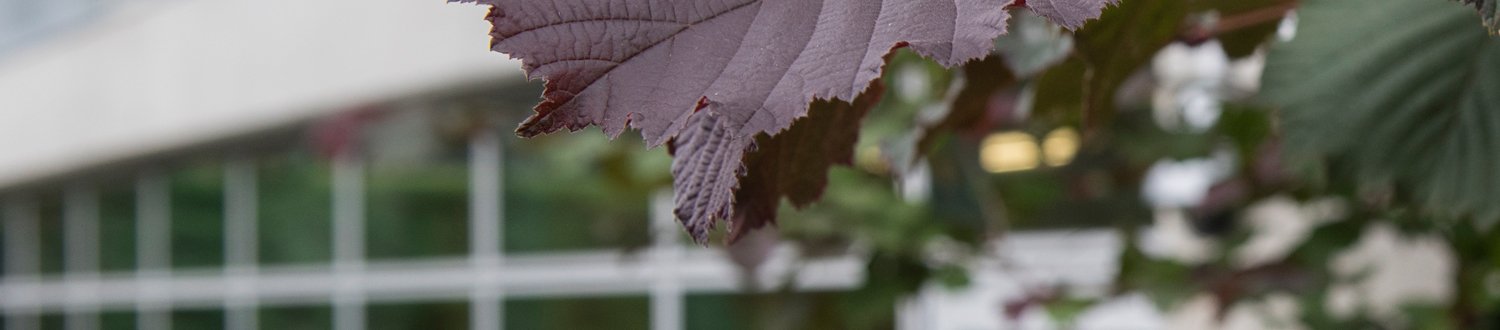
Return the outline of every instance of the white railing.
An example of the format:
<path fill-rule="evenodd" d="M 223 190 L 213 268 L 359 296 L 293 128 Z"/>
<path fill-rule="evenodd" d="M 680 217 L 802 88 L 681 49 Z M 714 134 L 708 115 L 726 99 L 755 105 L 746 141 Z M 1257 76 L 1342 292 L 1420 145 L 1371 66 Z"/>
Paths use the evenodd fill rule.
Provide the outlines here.
<path fill-rule="evenodd" d="M 70 184 L 65 193 L 64 239 L 66 268 L 61 276 L 40 276 L 39 209 L 32 196 L 11 196 L 5 200 L 5 277 L 0 279 L 0 314 L 6 318 L 6 329 L 37 329 L 40 314 L 65 313 L 67 329 L 97 329 L 99 312 L 135 310 L 140 329 L 171 329 L 170 311 L 180 309 L 224 309 L 227 329 L 258 329 L 258 307 L 317 304 L 333 306 L 335 329 L 364 329 L 364 309 L 368 303 L 437 300 L 469 300 L 473 329 L 499 329 L 503 322 L 500 302 L 505 298 L 641 295 L 650 296 L 653 329 L 681 329 L 684 295 L 691 293 L 734 292 L 744 289 L 737 266 L 721 251 L 684 245 L 677 241 L 681 233 L 671 216 L 671 197 L 661 193 L 652 199 L 653 243 L 650 248 L 629 255 L 613 250 L 505 255 L 502 249 L 502 156 L 497 132 L 476 135 L 470 146 L 470 251 L 468 257 L 390 262 L 366 262 L 364 244 L 364 161 L 358 157 L 336 157 L 332 164 L 333 260 L 330 264 L 263 266 L 257 264 L 257 198 L 255 166 L 247 157 L 230 157 L 225 165 L 224 266 L 218 269 L 171 270 L 170 196 L 164 176 L 150 171 L 141 174 L 136 185 L 137 272 L 99 273 L 98 195 L 92 185 Z M 864 259 L 854 255 L 808 261 L 798 260 L 794 246 L 781 246 L 758 272 L 756 282 L 776 287 L 787 283 L 800 290 L 845 290 L 858 287 L 864 278 Z M 789 284 L 785 274 L 795 274 Z"/>
<path fill-rule="evenodd" d="M 613 250 L 512 254 L 503 253 L 502 154 L 498 131 L 478 135 L 470 142 L 470 181 L 469 254 L 462 257 L 373 262 L 365 261 L 365 165 L 361 157 L 336 157 L 332 164 L 332 262 L 326 264 L 257 265 L 257 172 L 249 157 L 233 156 L 226 159 L 224 182 L 224 267 L 178 270 L 171 269 L 170 189 L 163 174 L 145 170 L 136 182 L 136 271 L 99 273 L 98 192 L 85 182 L 65 186 L 63 236 L 65 267 L 61 275 L 40 276 L 39 206 L 33 195 L 6 196 L 4 203 L 4 276 L 0 281 L 0 311 L 8 330 L 38 329 L 40 316 L 63 313 L 66 328 L 76 330 L 98 329 L 100 312 L 134 311 L 139 329 L 171 329 L 170 311 L 188 309 L 224 309 L 226 329 L 258 329 L 258 308 L 300 305 L 332 305 L 334 329 L 364 329 L 366 306 L 372 302 L 469 301 L 472 329 L 501 329 L 504 298 L 552 298 L 633 295 L 649 297 L 652 330 L 683 329 L 686 294 L 741 292 L 752 282 L 765 289 L 788 286 L 797 291 L 851 290 L 862 286 L 867 258 L 858 253 L 803 261 L 794 245 L 778 245 L 750 282 L 723 251 L 682 244 L 680 230 L 673 217 L 669 191 L 651 197 L 652 246 L 631 254 Z M 1007 283 L 999 289 L 985 289 L 985 304 L 1019 294 L 1028 285 L 1064 284 L 1102 294 L 1111 276 L 1119 242 L 1106 230 L 1014 234 L 996 245 L 995 259 L 975 265 L 976 283 Z M 1000 316 L 972 303 L 943 298 L 950 293 L 929 290 L 896 309 L 903 329 L 927 329 L 999 324 L 990 320 Z M 963 308 L 978 308 L 975 313 L 953 314 Z"/>

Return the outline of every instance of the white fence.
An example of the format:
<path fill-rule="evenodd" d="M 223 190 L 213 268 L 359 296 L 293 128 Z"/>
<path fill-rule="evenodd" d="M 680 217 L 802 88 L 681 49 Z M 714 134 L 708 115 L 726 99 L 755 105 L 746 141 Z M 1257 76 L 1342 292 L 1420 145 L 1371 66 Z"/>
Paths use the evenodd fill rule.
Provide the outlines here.
<path fill-rule="evenodd" d="M 503 324 L 502 299 L 522 297 L 543 298 L 638 295 L 649 296 L 652 329 L 682 329 L 685 294 L 742 291 L 738 267 L 721 251 L 682 244 L 680 229 L 671 216 L 671 197 L 665 192 L 652 197 L 652 246 L 629 256 L 614 250 L 546 253 L 504 254 L 502 248 L 502 151 L 496 131 L 474 137 L 469 150 L 470 249 L 467 257 L 375 262 L 365 261 L 364 208 L 364 161 L 357 157 L 337 157 L 332 166 L 332 262 L 328 264 L 257 266 L 257 168 L 245 158 L 226 159 L 224 182 L 224 267 L 210 269 L 172 270 L 169 188 L 162 174 L 143 172 L 136 183 L 136 272 L 100 273 L 99 264 L 98 192 L 85 182 L 65 187 L 63 211 L 64 270 L 60 276 L 40 276 L 39 208 L 33 196 L 8 196 L 5 200 L 4 228 L 5 277 L 0 279 L 0 309 L 7 330 L 38 329 L 40 314 L 64 313 L 66 328 L 76 330 L 98 329 L 100 312 L 134 311 L 140 329 L 170 329 L 170 311 L 186 309 L 224 309 L 226 329 L 257 329 L 259 307 L 331 304 L 335 329 L 364 329 L 366 306 L 372 302 L 469 301 L 472 329 L 499 329 Z M 1118 243 L 1106 230 L 1069 233 L 1018 234 L 996 246 L 999 259 L 976 266 L 976 276 L 985 284 L 999 280 L 1009 286 L 984 292 L 984 305 L 996 305 L 1007 296 L 1021 295 L 1028 284 L 1064 283 L 1100 293 L 1109 280 Z M 856 254 L 801 261 L 794 245 L 777 246 L 767 264 L 758 268 L 756 283 L 773 288 L 788 285 L 797 290 L 851 290 L 863 284 L 866 257 Z M 997 324 L 999 309 L 951 315 L 971 302 L 942 298 L 949 293 L 929 292 L 900 308 L 902 327 L 916 329 L 949 328 Z"/>
<path fill-rule="evenodd" d="M 329 264 L 263 267 L 256 264 L 256 171 L 252 162 L 231 158 L 225 167 L 224 264 L 223 268 L 172 271 L 168 187 L 161 175 L 144 173 L 137 182 L 137 271 L 128 273 L 99 273 L 98 193 L 86 183 L 66 187 L 64 226 L 65 268 L 61 276 L 37 276 L 40 267 L 39 216 L 35 199 L 28 196 L 8 196 L 4 225 L 5 275 L 0 281 L 0 308 L 9 330 L 37 329 L 39 314 L 65 312 L 67 329 L 98 329 L 97 314 L 103 311 L 136 310 L 139 329 L 170 329 L 169 312 L 174 309 L 225 309 L 228 329 L 256 329 L 259 306 L 324 304 L 334 306 L 334 324 L 337 329 L 364 329 L 364 306 L 371 302 L 469 300 L 474 329 L 497 329 L 502 325 L 500 301 L 505 298 L 646 295 L 650 297 L 653 329 L 680 329 L 685 293 L 740 291 L 738 267 L 718 250 L 685 246 L 677 241 L 680 230 L 672 217 L 669 195 L 653 197 L 652 217 L 655 242 L 651 248 L 630 256 L 614 250 L 506 255 L 501 248 L 501 148 L 495 132 L 475 137 L 470 147 L 470 248 L 469 257 L 370 263 L 364 259 L 364 163 L 359 157 L 340 157 L 333 162 L 333 262 Z M 854 255 L 800 262 L 791 246 L 778 247 L 767 265 L 759 268 L 759 283 L 780 287 L 787 273 L 795 273 L 791 285 L 803 290 L 843 290 L 858 286 L 863 279 L 864 259 Z"/>

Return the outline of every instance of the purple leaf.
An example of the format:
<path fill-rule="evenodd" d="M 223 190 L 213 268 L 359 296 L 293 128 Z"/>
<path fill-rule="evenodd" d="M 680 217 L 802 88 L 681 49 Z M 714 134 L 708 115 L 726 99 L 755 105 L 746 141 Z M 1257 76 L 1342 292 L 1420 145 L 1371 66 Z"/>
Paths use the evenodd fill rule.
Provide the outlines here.
<path fill-rule="evenodd" d="M 723 115 L 712 111 L 691 117 L 693 123 L 681 132 L 670 146 L 674 158 L 672 166 L 676 207 L 675 214 L 692 237 L 700 243 L 704 243 L 716 220 L 729 218 L 734 191 L 738 188 L 738 177 L 745 174 L 746 169 L 740 161 L 753 139 L 735 133 L 737 129 L 731 128 Z"/>
<path fill-rule="evenodd" d="M 747 155 L 744 163 L 748 172 L 736 193 L 729 241 L 734 244 L 753 230 L 775 222 L 780 201 L 784 196 L 797 208 L 805 207 L 820 198 L 827 184 L 827 172 L 833 164 L 852 165 L 861 119 L 876 105 L 885 89 L 877 81 L 852 102 L 818 100 L 811 105 L 808 116 L 799 119 L 788 129 L 773 137 L 764 135 L 758 136 L 755 150 Z"/>
<path fill-rule="evenodd" d="M 529 136 L 596 125 L 613 138 L 628 128 L 638 129 L 651 147 L 672 140 L 679 220 L 700 243 L 717 220 L 729 218 L 739 177 L 744 174 L 742 159 L 758 133 L 774 135 L 790 126 L 795 119 L 806 116 L 809 103 L 816 99 L 851 100 L 880 76 L 885 55 L 895 48 L 906 47 L 949 68 L 990 53 L 995 38 L 1004 32 L 1009 0 L 459 0 L 491 5 L 492 49 L 521 60 L 530 78 L 544 78 L 546 90 L 535 114 L 517 128 L 520 135 Z"/>
<path fill-rule="evenodd" d="M 1103 9 L 1108 5 L 1116 3 L 1120 0 L 1026 0 L 1027 6 L 1034 12 L 1070 30 L 1077 30 L 1087 21 L 1099 17 Z M 1150 1 L 1161 1 L 1159 0 L 1146 0 Z"/>

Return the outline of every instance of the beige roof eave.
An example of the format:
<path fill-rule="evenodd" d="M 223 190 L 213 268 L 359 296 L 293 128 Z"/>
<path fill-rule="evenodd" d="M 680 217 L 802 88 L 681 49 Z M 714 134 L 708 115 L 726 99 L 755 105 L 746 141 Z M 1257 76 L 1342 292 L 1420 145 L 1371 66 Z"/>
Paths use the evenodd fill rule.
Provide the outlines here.
<path fill-rule="evenodd" d="M 523 79 L 518 63 L 489 50 L 489 24 L 483 20 L 487 7 L 438 1 L 391 0 L 199 0 L 117 2 L 96 19 L 0 58 L 0 188 L 40 178 L 285 125 L 368 104 L 480 83 Z"/>

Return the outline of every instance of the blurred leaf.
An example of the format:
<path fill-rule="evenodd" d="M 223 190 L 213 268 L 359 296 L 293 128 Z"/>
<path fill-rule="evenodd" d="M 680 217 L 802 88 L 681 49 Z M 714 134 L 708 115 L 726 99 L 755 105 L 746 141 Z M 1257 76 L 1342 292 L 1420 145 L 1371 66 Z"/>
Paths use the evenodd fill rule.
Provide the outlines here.
<path fill-rule="evenodd" d="M 1051 319 L 1066 328 L 1072 328 L 1079 316 L 1086 312 L 1098 302 L 1091 299 L 1083 299 L 1071 297 L 1060 297 L 1062 298 L 1052 300 L 1046 304 L 1046 309 Z"/>
<path fill-rule="evenodd" d="M 1266 42 L 1269 36 L 1275 33 L 1283 16 L 1295 5 L 1295 0 L 1242 0 L 1230 1 L 1208 0 L 1196 0 L 1191 7 L 1192 12 L 1213 12 L 1217 17 L 1209 22 L 1212 26 L 1205 26 L 1200 28 L 1212 28 L 1195 32 L 1206 33 L 1219 40 L 1229 58 L 1240 58 L 1251 54 Z"/>
<path fill-rule="evenodd" d="M 1408 325 L 1414 329 L 1438 330 L 1461 329 L 1467 328 L 1453 324 L 1453 319 L 1449 317 L 1449 311 L 1445 306 L 1433 304 L 1409 304 L 1401 307 L 1402 313 L 1408 321 Z"/>
<path fill-rule="evenodd" d="M 1127 244 L 1119 257 L 1120 262 L 1115 285 L 1115 292 L 1137 291 L 1146 292 L 1159 309 L 1170 309 L 1192 297 L 1199 290 L 1205 289 L 1197 286 L 1192 277 L 1192 271 L 1189 267 L 1172 261 L 1153 259 L 1144 253 L 1130 234 L 1126 234 Z"/>
<path fill-rule="evenodd" d="M 1030 116 L 1033 120 L 1058 123 L 1079 123 L 1082 119 L 1082 114 L 1080 110 L 1083 106 L 1085 81 L 1088 68 L 1088 64 L 1078 57 L 1072 57 L 1046 71 L 1027 84 L 1027 89 L 1034 94 L 1032 110 Z"/>
<path fill-rule="evenodd" d="M 1158 51 L 1176 39 L 1180 26 L 1187 16 L 1187 8 L 1179 1 L 1124 1 L 1118 6 L 1105 11 L 1099 20 L 1090 23 L 1075 34 L 1077 53 L 1087 65 L 1083 90 L 1084 120 L 1085 136 L 1092 136 L 1092 131 L 1108 123 L 1115 111 L 1115 93 L 1127 78 L 1147 64 Z"/>
<path fill-rule="evenodd" d="M 1275 44 L 1270 53 L 1264 78 L 1265 97 L 1281 106 L 1289 155 L 1304 161 L 1324 157 L 1347 166 L 1334 171 L 1350 171 L 1362 186 L 1394 183 L 1396 201 L 1416 202 L 1423 210 L 1444 216 L 1475 216 L 1487 219 L 1500 218 L 1500 204 L 1493 201 L 1500 193 L 1500 136 L 1500 78 L 1500 41 L 1489 37 L 1470 21 L 1473 14 L 1454 3 L 1439 1 L 1375 0 L 1356 1 L 1304 0 L 1297 35 L 1291 42 Z M 1402 22 L 1399 29 L 1390 29 L 1390 22 Z"/>
<path fill-rule="evenodd" d="M 935 221 L 944 225 L 946 233 L 959 240 L 973 244 L 982 244 L 998 230 L 1008 226 L 1004 208 L 1006 202 L 996 194 L 995 189 L 987 180 L 992 174 L 983 170 L 979 164 L 979 143 L 966 139 L 950 139 L 932 151 L 933 156 L 928 159 L 931 176 L 931 195 L 929 203 Z"/>
<path fill-rule="evenodd" d="M 935 274 L 933 274 L 944 287 L 954 289 L 960 289 L 970 284 L 972 280 L 969 275 L 967 269 L 957 265 L 947 265 L 938 268 Z"/>
<path fill-rule="evenodd" d="M 1009 68 L 1019 77 L 1031 77 L 1067 58 L 1073 48 L 1073 41 L 1063 29 L 1030 12 L 1017 10 L 1009 23 L 1008 32 L 995 40 L 995 51 L 1002 56 Z"/>
<path fill-rule="evenodd" d="M 1272 123 L 1270 117 L 1271 111 L 1259 108 L 1234 105 L 1227 105 L 1222 113 L 1215 130 L 1233 142 L 1240 153 L 1242 159 L 1250 162 L 1255 155 L 1255 151 L 1273 135 Z"/>
<path fill-rule="evenodd" d="M 938 138 L 953 133 L 971 132 L 983 135 L 997 124 L 1016 124 L 1020 119 L 1017 113 L 1015 98 L 1011 96 L 1009 100 L 997 99 L 1002 91 L 1015 84 L 1015 78 L 1006 65 L 1004 60 L 996 56 L 991 56 L 981 60 L 968 63 L 962 69 L 963 76 L 959 91 L 951 99 L 951 104 L 943 109 L 947 110 L 938 122 L 926 125 L 919 124 L 917 128 L 917 140 L 914 147 L 918 155 L 925 154 L 931 149 Z"/>
<path fill-rule="evenodd" d="M 1289 257 L 1307 265 L 1325 265 L 1332 262 L 1340 253 L 1355 245 L 1361 238 L 1365 232 L 1364 228 L 1369 225 L 1370 221 L 1352 220 L 1341 220 L 1321 225 L 1315 228 L 1304 242 L 1295 249 Z"/>

